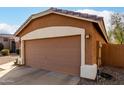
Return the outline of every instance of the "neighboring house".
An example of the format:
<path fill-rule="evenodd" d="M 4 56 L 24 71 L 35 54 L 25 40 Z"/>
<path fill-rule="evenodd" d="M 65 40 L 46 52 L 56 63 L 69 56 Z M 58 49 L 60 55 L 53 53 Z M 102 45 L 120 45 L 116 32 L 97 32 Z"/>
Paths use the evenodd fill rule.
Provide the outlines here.
<path fill-rule="evenodd" d="M 15 35 L 20 37 L 21 41 L 21 52 L 22 64 L 24 64 L 37 68 L 45 69 L 53 71 L 56 71 L 72 75 L 76 75 L 82 77 L 91 79 L 95 79 L 96 78 L 97 68 L 97 63 L 101 55 L 100 54 L 99 44 L 106 43 L 108 42 L 108 40 L 103 20 L 103 18 L 95 15 L 91 15 L 83 13 L 81 13 L 65 10 L 55 8 L 51 8 L 41 13 L 31 15 L 27 21 L 21 26 L 15 34 Z"/>
<path fill-rule="evenodd" d="M 9 49 L 10 51 L 14 53 L 15 51 L 16 53 L 16 48 L 18 48 L 19 47 L 17 43 L 16 45 L 15 38 L 16 37 L 11 34 L 0 34 L 0 43 L 2 43 L 5 49 Z M 17 47 L 15 46 L 17 45 Z"/>

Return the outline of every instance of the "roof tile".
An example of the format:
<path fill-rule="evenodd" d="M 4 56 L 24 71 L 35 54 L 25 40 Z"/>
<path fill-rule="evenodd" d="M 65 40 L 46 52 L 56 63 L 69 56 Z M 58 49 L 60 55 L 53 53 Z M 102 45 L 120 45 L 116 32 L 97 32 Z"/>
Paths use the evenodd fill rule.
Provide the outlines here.
<path fill-rule="evenodd" d="M 98 20 L 104 18 L 102 17 L 98 17 L 100 16 L 90 14 L 77 12 L 65 10 L 56 8 L 50 8 L 51 11 L 62 13 L 76 16 L 90 19 L 94 20 Z"/>

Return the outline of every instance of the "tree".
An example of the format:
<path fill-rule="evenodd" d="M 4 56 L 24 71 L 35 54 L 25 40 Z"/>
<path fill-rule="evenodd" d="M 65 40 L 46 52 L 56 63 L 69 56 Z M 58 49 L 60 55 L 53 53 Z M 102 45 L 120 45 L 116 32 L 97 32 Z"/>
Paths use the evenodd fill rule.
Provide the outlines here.
<path fill-rule="evenodd" d="M 109 41 L 112 43 L 113 39 L 113 33 L 111 29 L 109 27 L 108 33 L 107 31 Z"/>
<path fill-rule="evenodd" d="M 116 42 L 114 43 L 120 44 L 124 44 L 124 16 L 122 14 L 116 13 L 114 14 L 112 14 L 111 17 L 111 28 L 109 32 L 108 31 L 108 35 L 111 42 L 113 40 Z"/>
<path fill-rule="evenodd" d="M 124 42 L 124 32 L 122 28 L 118 26 L 117 28 L 116 26 L 113 32 L 113 36 L 115 40 L 115 42 L 119 44 L 123 44 Z"/>

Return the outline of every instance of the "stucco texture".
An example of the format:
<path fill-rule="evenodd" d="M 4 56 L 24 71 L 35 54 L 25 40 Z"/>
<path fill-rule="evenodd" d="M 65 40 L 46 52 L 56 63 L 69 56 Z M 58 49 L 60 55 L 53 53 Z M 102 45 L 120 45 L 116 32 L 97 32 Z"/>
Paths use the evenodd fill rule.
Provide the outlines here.
<path fill-rule="evenodd" d="M 89 34 L 90 36 L 90 38 L 89 39 L 85 39 L 85 63 L 88 64 L 96 64 L 97 62 L 97 41 L 102 41 L 100 42 L 105 43 L 105 41 L 99 32 L 100 32 L 99 29 L 96 28 L 92 22 L 82 20 L 73 18 L 60 15 L 51 13 L 51 14 L 46 15 L 32 20 L 23 30 L 22 28 L 22 31 L 17 35 L 21 37 L 26 34 L 34 30 L 41 28 L 53 26 L 69 26 L 81 28 L 85 29 L 85 34 Z"/>

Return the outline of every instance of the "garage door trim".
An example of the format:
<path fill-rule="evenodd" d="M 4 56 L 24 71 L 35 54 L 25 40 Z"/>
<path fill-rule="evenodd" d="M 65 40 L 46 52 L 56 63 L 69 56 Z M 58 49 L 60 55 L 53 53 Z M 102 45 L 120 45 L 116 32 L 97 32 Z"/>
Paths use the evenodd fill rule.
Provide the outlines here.
<path fill-rule="evenodd" d="M 81 66 L 85 65 L 85 29 L 81 28 L 74 27 L 68 26 L 54 26 L 50 27 L 47 27 L 38 29 L 28 33 L 25 35 L 21 37 L 21 54 L 22 64 L 26 63 L 24 61 L 25 58 L 23 57 L 25 57 L 24 52 L 24 41 L 27 40 L 32 40 L 39 39 L 48 38 L 59 37 L 68 36 L 81 35 Z"/>
<path fill-rule="evenodd" d="M 64 26 L 54 26 L 52 27 L 48 27 L 35 30 L 25 35 L 21 38 L 22 44 L 23 42 L 22 47 L 22 52 L 21 50 L 22 54 L 21 52 L 23 59 L 23 63 L 24 61 L 24 52 L 23 54 L 24 48 L 23 50 L 24 46 L 24 42 L 23 44 L 24 40 L 31 40 L 35 39 L 50 38 L 55 37 L 70 36 L 77 35 L 81 35 L 81 65 L 84 65 L 85 63 L 85 29 L 77 28 L 78 27 Z"/>

